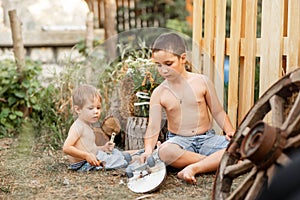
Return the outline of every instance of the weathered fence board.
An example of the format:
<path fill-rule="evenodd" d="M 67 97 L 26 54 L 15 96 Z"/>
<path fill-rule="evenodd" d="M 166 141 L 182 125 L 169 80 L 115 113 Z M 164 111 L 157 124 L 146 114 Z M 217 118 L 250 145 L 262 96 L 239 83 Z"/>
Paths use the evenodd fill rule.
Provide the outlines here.
<path fill-rule="evenodd" d="M 223 99 L 224 83 L 224 60 L 225 54 L 224 56 L 225 49 L 225 45 L 226 25 L 226 1 L 222 0 L 217 0 L 216 3 L 216 13 L 218 13 L 218 15 L 216 15 L 216 29 L 215 56 L 216 56 L 215 63 L 215 68 L 214 83 L 216 88 L 217 94 L 219 99 Z"/>
<path fill-rule="evenodd" d="M 288 43 L 287 41 L 288 46 L 287 50 L 287 55 L 289 55 L 287 58 L 287 70 L 288 72 L 292 71 L 295 67 L 300 66 L 300 58 L 299 53 L 300 55 L 300 42 L 296 42 L 294 41 L 299 41 L 300 29 L 300 1 L 298 0 L 293 0 L 288 2 L 288 18 L 289 18 L 287 31 L 287 35 Z"/>
<path fill-rule="evenodd" d="M 281 77 L 282 73 L 282 48 L 283 26 L 283 16 L 284 0 L 263 0 L 262 3 L 262 20 L 261 53 L 260 80 L 260 95 L 264 93 L 267 89 Z"/>
<path fill-rule="evenodd" d="M 203 64 L 199 68 L 201 72 L 210 77 L 217 87 L 218 93 L 223 94 L 223 89 L 215 79 L 216 76 L 223 77 L 223 75 L 217 74 L 224 65 L 223 59 L 226 54 L 229 58 L 229 72 L 228 105 L 227 105 L 229 117 L 234 124 L 238 125 L 254 103 L 255 79 L 256 67 L 259 63 L 259 95 L 263 94 L 269 87 L 283 75 L 300 66 L 300 2 L 296 0 L 233 0 L 220 2 L 219 0 L 205 1 L 194 1 L 193 30 L 193 39 L 196 45 L 193 45 L 193 65 Z M 227 2 L 227 6 L 231 5 L 230 24 L 230 38 L 224 38 L 223 28 L 224 12 L 224 3 Z M 204 8 L 204 26 L 202 26 L 202 12 Z M 258 17 L 258 8 L 261 8 L 262 12 Z M 258 24 L 258 20 L 261 15 L 261 24 Z M 261 34 L 257 34 L 257 30 L 261 30 Z M 201 37 L 204 31 L 204 38 Z M 224 51 L 222 48 L 224 43 Z"/>
<path fill-rule="evenodd" d="M 202 38 L 203 22 L 202 24 L 203 19 L 202 15 L 203 11 L 203 0 L 198 0 L 200 1 L 194 1 L 194 4 L 193 19 L 197 19 L 193 21 L 193 42 L 192 63 L 193 63 L 195 68 L 200 72 L 202 71 L 201 66 L 201 61 L 202 60 L 198 59 L 202 57 L 201 54 L 202 53 L 201 46 L 200 47 L 203 38 Z"/>
<path fill-rule="evenodd" d="M 203 65 L 205 66 L 203 69 L 203 73 L 213 80 L 214 75 L 214 71 L 213 60 L 212 61 L 214 50 L 214 43 L 215 23 L 215 6 L 214 1 L 205 1 L 204 27 L 203 52 Z"/>
<path fill-rule="evenodd" d="M 256 24 L 257 4 L 257 0 L 246 0 L 244 3 L 243 12 L 245 15 L 244 20 L 244 29 L 245 47 L 247 50 L 245 53 L 243 65 L 240 68 L 240 81 L 239 94 L 239 98 L 243 103 L 239 105 L 238 109 L 241 114 L 238 119 L 241 121 L 240 117 L 244 116 L 254 103 L 254 92 L 253 87 L 254 89 L 255 73 L 255 64 L 256 36 Z"/>
<path fill-rule="evenodd" d="M 240 50 L 241 30 L 241 26 L 242 20 L 241 21 L 242 11 L 242 1 L 238 0 L 232 0 L 231 5 L 231 13 L 232 13 L 231 17 L 230 30 L 231 30 L 230 39 L 229 49 L 230 49 L 229 69 L 230 73 L 229 73 L 228 94 L 228 102 L 230 102 L 228 105 L 228 114 L 230 118 L 232 121 L 232 123 L 237 122 L 238 100 L 238 86 L 239 76 L 238 71 L 239 73 L 239 62 L 240 58 L 239 54 Z"/>

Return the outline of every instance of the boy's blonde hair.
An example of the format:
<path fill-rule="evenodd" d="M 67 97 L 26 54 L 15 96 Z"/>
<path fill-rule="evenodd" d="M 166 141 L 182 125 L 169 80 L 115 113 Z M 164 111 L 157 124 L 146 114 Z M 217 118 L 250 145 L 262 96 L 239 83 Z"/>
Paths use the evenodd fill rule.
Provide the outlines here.
<path fill-rule="evenodd" d="M 100 103 L 102 103 L 102 99 L 101 95 L 97 89 L 94 86 L 85 84 L 76 88 L 73 92 L 72 96 L 73 106 L 75 106 L 75 105 L 81 108 L 82 108 L 87 101 L 88 100 L 95 101 L 93 100 L 98 99 Z"/>

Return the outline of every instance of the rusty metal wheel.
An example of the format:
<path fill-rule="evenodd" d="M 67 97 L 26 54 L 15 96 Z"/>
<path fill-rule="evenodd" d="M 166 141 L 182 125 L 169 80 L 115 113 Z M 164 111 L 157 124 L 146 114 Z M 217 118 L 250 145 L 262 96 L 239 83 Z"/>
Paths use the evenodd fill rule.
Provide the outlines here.
<path fill-rule="evenodd" d="M 234 137 L 230 143 L 223 156 L 218 170 L 217 171 L 213 191 L 213 199 L 217 200 L 230 199 L 249 199 L 247 200 L 257 199 L 263 187 L 267 187 L 278 167 L 283 167 L 292 161 L 289 157 L 299 149 L 300 145 L 300 68 L 283 77 L 265 92 L 250 110 L 238 128 Z"/>

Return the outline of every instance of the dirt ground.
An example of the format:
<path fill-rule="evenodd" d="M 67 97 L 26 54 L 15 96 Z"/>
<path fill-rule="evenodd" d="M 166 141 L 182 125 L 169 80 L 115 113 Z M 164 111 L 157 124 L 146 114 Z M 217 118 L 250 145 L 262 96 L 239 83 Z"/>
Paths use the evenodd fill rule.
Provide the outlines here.
<path fill-rule="evenodd" d="M 61 150 L 57 150 L 45 149 L 43 144 L 35 143 L 27 147 L 20 147 L 18 139 L 6 138 L 1 138 L 0 143 L 0 199 L 70 199 L 164 199 L 191 199 L 195 198 L 203 200 L 207 199 L 211 199 L 211 194 L 213 186 L 214 174 L 208 174 L 197 176 L 197 185 L 189 185 L 177 178 L 175 170 L 169 170 L 166 180 L 160 188 L 154 192 L 147 194 L 137 194 L 130 191 L 126 185 L 125 169 L 110 171 L 76 172 L 67 169 L 68 162 Z"/>

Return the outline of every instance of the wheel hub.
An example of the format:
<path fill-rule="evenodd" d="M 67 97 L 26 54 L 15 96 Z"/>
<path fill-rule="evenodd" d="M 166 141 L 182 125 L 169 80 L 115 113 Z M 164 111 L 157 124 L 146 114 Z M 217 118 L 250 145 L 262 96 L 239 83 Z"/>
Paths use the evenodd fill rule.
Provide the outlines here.
<path fill-rule="evenodd" d="M 242 142 L 240 151 L 241 153 L 242 159 L 248 159 L 254 163 L 259 169 L 265 169 L 269 167 L 279 157 L 286 142 L 286 140 L 281 133 L 280 129 L 270 126 L 262 121 L 258 121 L 253 127 L 245 137 Z"/>

